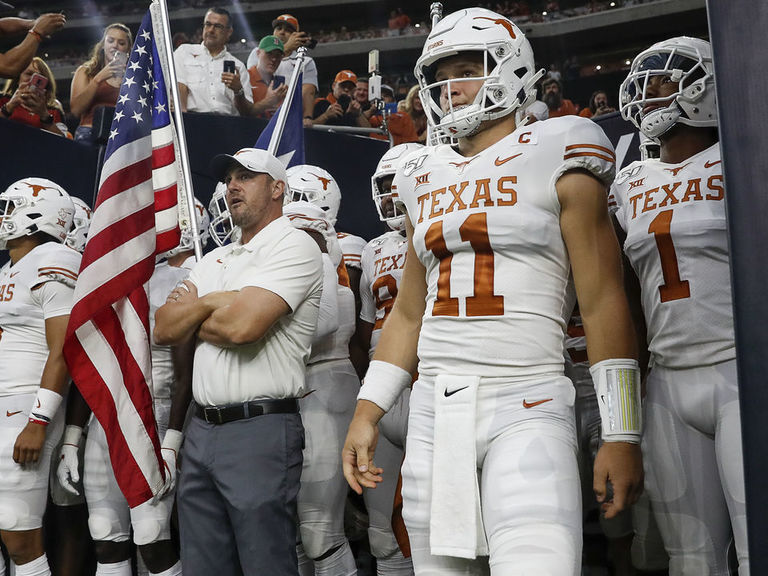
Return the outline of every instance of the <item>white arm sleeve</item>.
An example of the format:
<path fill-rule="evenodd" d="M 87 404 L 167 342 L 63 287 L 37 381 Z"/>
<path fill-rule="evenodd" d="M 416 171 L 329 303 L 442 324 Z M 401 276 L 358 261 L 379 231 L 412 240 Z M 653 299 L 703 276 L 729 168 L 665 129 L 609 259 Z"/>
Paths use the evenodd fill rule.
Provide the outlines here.
<path fill-rule="evenodd" d="M 319 308 L 317 325 L 313 339 L 313 345 L 326 336 L 336 331 L 339 326 L 338 317 L 339 319 L 337 280 L 337 274 L 329 256 L 326 253 L 322 254 L 323 268 L 323 289 Z"/>

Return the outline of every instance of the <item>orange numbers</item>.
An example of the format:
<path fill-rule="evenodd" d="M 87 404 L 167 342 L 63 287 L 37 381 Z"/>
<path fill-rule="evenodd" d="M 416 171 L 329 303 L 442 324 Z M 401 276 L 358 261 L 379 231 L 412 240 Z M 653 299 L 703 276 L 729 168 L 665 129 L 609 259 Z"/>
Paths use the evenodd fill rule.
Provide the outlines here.
<path fill-rule="evenodd" d="M 661 303 L 690 297 L 690 288 L 688 280 L 681 280 L 679 268 L 675 249 L 670 232 L 670 228 L 673 215 L 673 210 L 666 210 L 659 213 L 650 224 L 648 232 L 654 236 L 660 258 L 664 283 L 659 288 Z"/>

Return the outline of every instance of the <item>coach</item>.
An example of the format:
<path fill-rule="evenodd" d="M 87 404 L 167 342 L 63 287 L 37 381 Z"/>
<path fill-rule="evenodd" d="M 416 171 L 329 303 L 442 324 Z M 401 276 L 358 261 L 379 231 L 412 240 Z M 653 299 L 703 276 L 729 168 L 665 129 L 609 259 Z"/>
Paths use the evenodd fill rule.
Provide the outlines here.
<path fill-rule="evenodd" d="M 186 432 L 178 494 L 182 563 L 185 575 L 297 575 L 296 540 L 296 507 L 302 463 L 303 431 L 297 400 L 304 392 L 304 370 L 317 320 L 322 287 L 322 260 L 317 244 L 306 234 L 293 228 L 281 212 L 287 178 L 283 164 L 264 150 L 242 149 L 233 156 L 217 155 L 212 165 L 216 177 L 228 185 L 226 197 L 233 223 L 243 231 L 241 240 L 208 253 L 195 267 L 184 285 L 175 289 L 157 313 L 154 335 L 158 344 L 178 344 L 196 336 L 193 376 L 194 415 Z"/>

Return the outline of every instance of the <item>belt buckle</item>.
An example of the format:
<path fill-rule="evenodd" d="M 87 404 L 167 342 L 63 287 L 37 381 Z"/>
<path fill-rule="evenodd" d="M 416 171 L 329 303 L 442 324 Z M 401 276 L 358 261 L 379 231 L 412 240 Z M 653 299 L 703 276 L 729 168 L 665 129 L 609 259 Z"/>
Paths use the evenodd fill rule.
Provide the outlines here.
<path fill-rule="evenodd" d="M 204 414 L 206 422 L 220 425 L 224 422 L 222 422 L 222 408 L 218 406 L 210 406 L 204 408 Z"/>

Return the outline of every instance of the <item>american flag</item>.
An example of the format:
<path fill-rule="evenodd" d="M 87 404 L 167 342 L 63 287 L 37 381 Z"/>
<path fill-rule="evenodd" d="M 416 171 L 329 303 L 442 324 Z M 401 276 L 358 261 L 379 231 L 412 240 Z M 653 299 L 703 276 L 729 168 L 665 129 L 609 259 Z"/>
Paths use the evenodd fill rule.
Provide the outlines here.
<path fill-rule="evenodd" d="M 177 205 L 177 174 L 173 127 L 169 113 L 169 104 L 159 50 L 163 50 L 163 42 L 155 42 L 151 12 L 157 9 L 154 3 L 143 19 L 128 61 L 108 141 L 93 218 L 82 262 L 64 347 L 64 355 L 74 381 L 106 432 L 112 464 L 117 481 L 130 506 L 134 507 L 146 501 L 162 487 L 164 478 L 160 447 L 152 406 L 150 343 L 147 286 L 155 265 L 155 256 L 178 245 L 180 238 Z"/>

